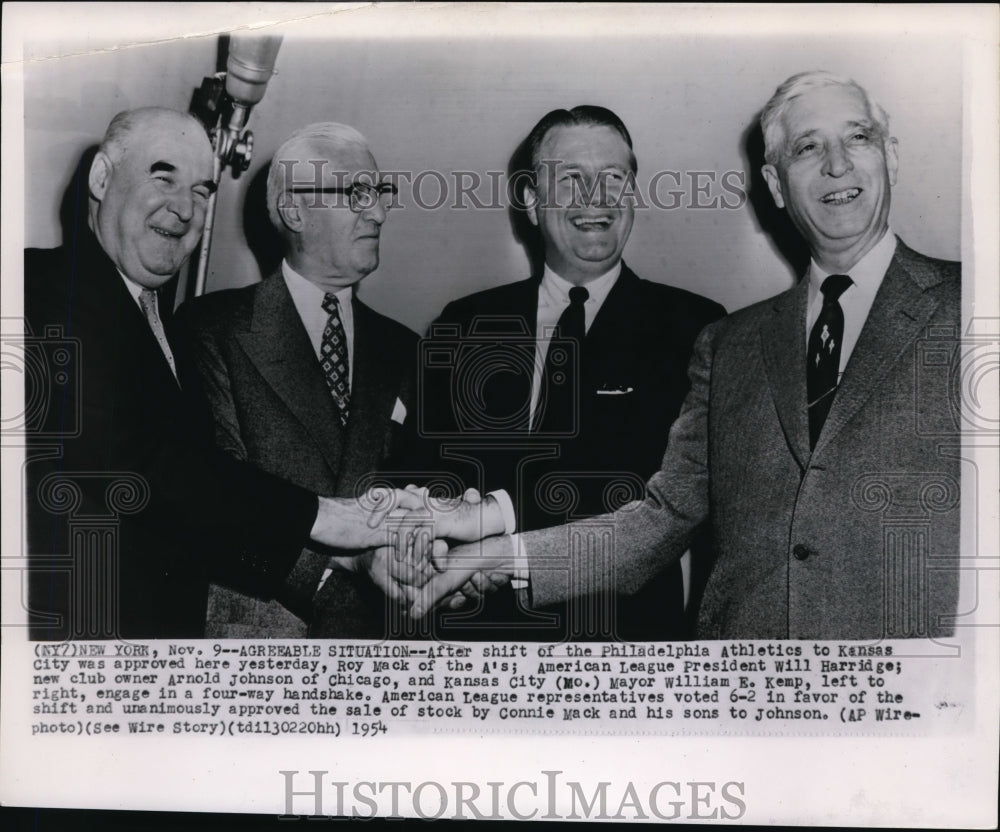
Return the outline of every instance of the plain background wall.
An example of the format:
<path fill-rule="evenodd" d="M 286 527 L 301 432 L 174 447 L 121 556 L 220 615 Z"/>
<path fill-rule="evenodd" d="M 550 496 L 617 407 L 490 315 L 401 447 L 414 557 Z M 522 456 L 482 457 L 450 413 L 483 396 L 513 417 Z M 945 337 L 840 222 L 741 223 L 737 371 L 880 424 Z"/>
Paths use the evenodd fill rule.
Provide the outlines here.
<path fill-rule="evenodd" d="M 407 39 L 374 28 L 369 36 L 302 35 L 316 28 L 289 29 L 278 56 L 275 75 L 249 123 L 255 137 L 254 164 L 237 181 L 226 171 L 220 190 L 207 290 L 251 284 L 260 278 L 258 263 L 246 241 L 244 220 L 246 191 L 283 139 L 296 128 L 318 120 L 345 121 L 365 134 L 383 170 L 439 173 L 504 171 L 516 145 L 547 110 L 589 102 L 611 107 L 632 131 L 643 193 L 656 171 L 680 172 L 682 187 L 669 178 L 662 180 L 660 196 L 689 185 L 691 171 L 711 172 L 717 180 L 706 195 L 683 194 L 679 208 L 639 210 L 625 257 L 638 274 L 705 294 L 734 310 L 790 287 L 794 273 L 748 201 L 736 210 L 690 208 L 692 200 L 736 199 L 718 183 L 727 171 L 744 171 L 748 188 L 760 160 L 746 158 L 746 139 L 758 113 L 779 82 L 795 72 L 818 67 L 847 74 L 867 87 L 890 113 L 892 132 L 899 138 L 900 175 L 893 197 L 892 227 L 914 247 L 933 256 L 959 260 L 962 132 L 962 61 L 953 41 L 900 34 L 891 36 L 698 37 L 673 34 L 667 16 L 630 38 L 447 37 Z M 47 247 L 60 243 L 59 204 L 81 153 L 99 140 L 110 118 L 121 109 L 154 104 L 186 109 L 201 78 L 217 71 L 220 38 L 216 34 L 119 48 L 82 28 L 80 37 L 31 41 L 25 72 L 25 245 Z M 383 227 L 380 269 L 363 282 L 362 297 L 373 306 L 421 332 L 449 299 L 528 275 L 530 265 L 503 209 L 421 209 L 404 183 L 398 208 Z M 437 185 L 428 177 L 422 194 L 426 203 L 437 196 Z"/>

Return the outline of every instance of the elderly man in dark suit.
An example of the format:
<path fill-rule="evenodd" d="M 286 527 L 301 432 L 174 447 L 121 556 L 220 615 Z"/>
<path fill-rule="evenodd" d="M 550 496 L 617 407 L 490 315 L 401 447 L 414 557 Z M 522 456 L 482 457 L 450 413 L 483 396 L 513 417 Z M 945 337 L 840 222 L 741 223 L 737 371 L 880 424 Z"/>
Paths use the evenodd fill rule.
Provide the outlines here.
<path fill-rule="evenodd" d="M 885 113 L 857 83 L 825 72 L 808 72 L 787 79 L 767 104 L 761 118 L 766 150 L 764 174 L 775 202 L 786 210 L 811 247 L 812 260 L 805 278 L 788 292 L 740 311 L 704 330 L 691 363 L 692 390 L 672 430 L 661 469 L 649 480 L 647 498 L 603 519 L 614 529 L 615 558 L 596 564 L 583 562 L 577 553 L 586 549 L 587 527 L 574 525 L 522 535 L 518 546 L 502 536 L 485 542 L 476 567 L 529 575 L 535 604 L 606 585 L 632 592 L 678 556 L 695 528 L 707 519 L 718 552 L 698 618 L 698 635 L 705 638 L 870 639 L 945 635 L 951 631 L 958 601 L 959 461 L 950 445 L 958 435 L 957 407 L 944 373 L 920 359 L 929 344 L 938 358 L 956 359 L 960 319 L 960 265 L 918 255 L 888 229 L 890 190 L 897 177 L 897 153 Z M 458 568 L 434 579 L 414 608 L 420 614 L 433 598 L 465 580 L 469 569 Z"/>
<path fill-rule="evenodd" d="M 26 471 L 29 561 L 29 620 L 32 636 L 39 639 L 185 637 L 204 636 L 208 580 L 224 579 L 269 598 L 297 568 L 309 537 L 320 544 L 362 549 L 385 542 L 385 531 L 372 522 L 365 502 L 320 497 L 215 450 L 210 434 L 186 406 L 182 390 L 190 385 L 184 352 L 167 337 L 169 310 L 162 307 L 158 291 L 173 278 L 199 242 L 213 181 L 213 151 L 203 127 L 189 115 L 162 108 L 145 108 L 121 113 L 113 119 L 86 177 L 85 204 L 76 208 L 62 248 L 25 252 L 26 353 L 40 372 L 29 377 L 24 399 L 32 403 Z"/>
<path fill-rule="evenodd" d="M 422 345 L 422 426 L 429 435 L 443 435 L 441 458 L 467 460 L 462 479 L 488 490 L 503 490 L 513 498 L 519 530 L 535 529 L 604 513 L 642 495 L 643 482 L 659 467 L 666 444 L 666 430 L 678 414 L 689 386 L 685 372 L 700 329 L 725 314 L 721 306 L 691 292 L 638 277 L 621 259 L 635 219 L 632 189 L 637 165 L 630 134 L 619 117 L 606 108 L 586 105 L 549 112 L 536 124 L 514 158 L 523 192 L 517 195 L 544 251 L 544 265 L 534 277 L 479 292 L 448 304 Z M 502 608 L 492 597 L 484 616 L 468 622 L 464 634 L 494 637 L 664 639 L 685 637 L 684 596 L 680 566 L 674 565 L 637 595 L 626 600 L 604 593 L 541 614 Z"/>
<path fill-rule="evenodd" d="M 365 477 L 389 462 L 405 445 L 413 408 L 411 396 L 417 336 L 402 325 L 374 311 L 355 296 L 357 285 L 378 266 L 380 233 L 393 200 L 394 186 L 380 181 L 378 168 L 364 137 L 348 125 L 317 122 L 294 133 L 278 148 L 268 173 L 267 202 L 271 222 L 285 241 L 285 256 L 279 270 L 252 286 L 205 295 L 181 310 L 215 424 L 217 444 L 232 455 L 315 492 L 353 497 Z M 353 559 L 306 554 L 302 562 L 312 564 L 292 574 L 285 606 L 225 587 L 213 587 L 209 606 L 209 634 L 222 637 L 286 637 L 306 635 L 379 638 L 388 634 L 385 597 Z"/>

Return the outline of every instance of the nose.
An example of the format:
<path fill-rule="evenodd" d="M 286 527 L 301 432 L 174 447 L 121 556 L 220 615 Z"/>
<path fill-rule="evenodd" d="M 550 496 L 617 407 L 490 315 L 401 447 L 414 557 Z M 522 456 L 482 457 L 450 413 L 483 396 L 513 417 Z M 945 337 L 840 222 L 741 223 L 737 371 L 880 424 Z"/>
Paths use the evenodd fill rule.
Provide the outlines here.
<path fill-rule="evenodd" d="M 843 176 L 853 170 L 853 165 L 848 152 L 842 142 L 835 142 L 831 144 L 825 157 L 822 172 L 826 175 L 836 178 Z"/>
<path fill-rule="evenodd" d="M 373 205 L 363 211 L 362 216 L 380 226 L 384 223 L 387 217 L 387 211 L 380 198 L 375 201 Z"/>
<path fill-rule="evenodd" d="M 579 176 L 571 180 L 571 194 L 568 207 L 580 208 L 597 207 L 607 204 L 607 186 L 604 178 L 599 175 L 595 177 L 587 176 Z M 561 203 L 557 203 L 557 207 L 563 207 Z"/>
<path fill-rule="evenodd" d="M 194 201 L 192 195 L 185 190 L 179 190 L 172 195 L 167 208 L 173 213 L 183 222 L 187 223 L 192 219 L 194 212 Z"/>

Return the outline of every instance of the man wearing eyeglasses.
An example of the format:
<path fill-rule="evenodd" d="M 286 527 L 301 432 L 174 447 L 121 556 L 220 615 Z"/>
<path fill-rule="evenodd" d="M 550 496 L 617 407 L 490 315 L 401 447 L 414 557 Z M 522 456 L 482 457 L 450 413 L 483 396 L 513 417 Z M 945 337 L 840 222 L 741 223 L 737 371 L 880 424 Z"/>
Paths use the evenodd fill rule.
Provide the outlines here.
<path fill-rule="evenodd" d="M 379 237 L 394 195 L 394 186 L 380 181 L 378 167 L 364 137 L 351 126 L 317 122 L 292 134 L 275 153 L 266 182 L 269 219 L 284 241 L 284 259 L 279 269 L 257 285 L 205 295 L 190 304 L 184 316 L 214 420 L 218 445 L 237 457 L 321 494 L 354 496 L 357 482 L 391 458 L 404 444 L 410 385 L 416 336 L 404 326 L 375 312 L 355 297 L 355 287 L 379 265 Z M 207 634 L 218 637 L 294 636 L 385 637 L 385 598 L 355 561 L 317 554 L 301 560 L 279 595 L 284 605 L 242 594 L 234 588 L 212 587 Z"/>
<path fill-rule="evenodd" d="M 190 115 L 157 106 L 121 112 L 113 118 L 90 163 L 85 155 L 68 192 L 64 244 L 56 249 L 27 249 L 24 262 L 25 364 L 33 372 L 25 374 L 27 460 L 24 471 L 29 568 L 28 591 L 30 637 L 43 640 L 204 637 L 209 580 L 228 580 L 268 598 L 290 575 L 310 567 L 302 549 L 309 541 L 363 550 L 386 541 L 385 513 L 372 517 L 373 493 L 361 500 L 329 498 L 329 488 L 304 489 L 230 457 L 214 448 L 210 429 L 191 413 L 185 396 L 193 386 L 185 345 L 174 336 L 169 296 L 174 278 L 200 241 L 214 184 L 212 146 L 203 126 Z M 360 331 L 363 317 L 356 313 L 355 326 Z"/>

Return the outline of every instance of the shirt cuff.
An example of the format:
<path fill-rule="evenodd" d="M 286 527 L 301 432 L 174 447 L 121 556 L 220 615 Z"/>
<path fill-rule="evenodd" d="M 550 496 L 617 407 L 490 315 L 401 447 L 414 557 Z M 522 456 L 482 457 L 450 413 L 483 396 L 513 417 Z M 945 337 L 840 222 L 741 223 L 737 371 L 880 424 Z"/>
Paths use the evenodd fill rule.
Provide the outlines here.
<path fill-rule="evenodd" d="M 511 585 L 514 590 L 525 589 L 528 587 L 529 579 L 529 566 L 527 554 L 522 543 L 521 535 L 517 534 L 511 535 L 511 542 L 514 549 L 514 566 L 511 579 Z"/>
<path fill-rule="evenodd" d="M 331 568 L 327 567 L 323 572 L 319 582 L 316 588 L 317 593 L 324 585 L 332 573 L 333 571 Z"/>
<path fill-rule="evenodd" d="M 496 501 L 500 508 L 503 518 L 505 526 L 505 534 L 512 535 L 516 530 L 516 517 L 512 501 L 510 497 L 506 491 L 502 489 L 490 492 L 485 496 L 492 496 Z"/>

